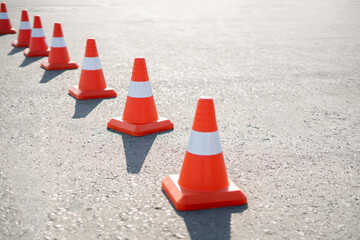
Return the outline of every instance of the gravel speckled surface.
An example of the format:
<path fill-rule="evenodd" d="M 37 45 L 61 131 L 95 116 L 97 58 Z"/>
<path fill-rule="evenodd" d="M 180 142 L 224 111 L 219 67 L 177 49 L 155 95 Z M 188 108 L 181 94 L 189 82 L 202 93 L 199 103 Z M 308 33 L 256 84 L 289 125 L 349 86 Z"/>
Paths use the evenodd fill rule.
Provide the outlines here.
<path fill-rule="evenodd" d="M 67 89 L 79 81 L 80 70 L 46 72 L 40 68 L 41 58 L 25 58 L 20 50 L 9 45 L 18 35 L 0 35 L 0 50 L 0 239 L 359 239 L 360 225 L 360 35 L 359 2 L 355 0 L 285 1 L 248 1 L 189 1 L 123 1 L 107 0 L 79 1 L 11 0 L 6 3 L 13 27 L 18 29 L 21 9 L 27 8 L 32 22 L 34 14 L 41 15 L 45 33 L 50 44 L 54 22 L 61 22 L 71 58 L 81 66 L 87 38 L 95 37 L 107 84 L 118 92 L 118 97 L 113 99 L 80 101 L 68 96 Z M 215 102 L 218 124 L 228 175 L 248 196 L 248 206 L 243 206 L 187 212 L 176 211 L 161 189 L 161 180 L 168 175 L 179 173 L 190 132 L 197 100 L 202 95 L 212 96 Z M 134 57 L 146 57 L 150 80 L 159 116 L 169 118 L 175 125 L 175 130 L 137 138 L 107 130 L 106 123 L 113 117 L 122 115 L 130 79 Z"/>

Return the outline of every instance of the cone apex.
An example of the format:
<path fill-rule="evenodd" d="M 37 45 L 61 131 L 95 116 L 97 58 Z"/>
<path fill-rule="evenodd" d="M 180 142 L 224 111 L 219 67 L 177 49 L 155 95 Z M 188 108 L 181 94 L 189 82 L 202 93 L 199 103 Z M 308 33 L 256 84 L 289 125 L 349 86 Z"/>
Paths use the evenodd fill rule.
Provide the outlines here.
<path fill-rule="evenodd" d="M 6 4 L 3 2 L 2 1 L 1 6 L 0 12 L 7 12 Z"/>
<path fill-rule="evenodd" d="M 24 22 L 28 22 L 29 21 L 28 12 L 25 8 L 23 11 L 22 9 L 21 21 Z"/>
<path fill-rule="evenodd" d="M 41 19 L 39 15 L 36 15 L 35 17 L 34 15 L 34 19 L 33 28 L 42 28 L 42 26 Z"/>
<path fill-rule="evenodd" d="M 210 97 L 200 97 L 198 101 L 193 125 L 192 129 L 196 131 L 203 132 L 213 132 L 218 130 L 217 125 L 215 111 L 214 102 L 212 98 Z"/>
<path fill-rule="evenodd" d="M 149 81 L 149 80 L 146 63 L 145 58 L 135 58 L 133 68 L 131 80 L 133 81 L 140 82 Z"/>
<path fill-rule="evenodd" d="M 54 23 L 54 28 L 53 37 L 63 37 L 62 26 L 61 28 L 61 23 L 57 22 L 58 23 Z"/>
<path fill-rule="evenodd" d="M 87 38 L 86 46 L 85 57 L 98 57 L 98 54 L 96 42 L 95 38 L 89 38 L 88 40 Z"/>

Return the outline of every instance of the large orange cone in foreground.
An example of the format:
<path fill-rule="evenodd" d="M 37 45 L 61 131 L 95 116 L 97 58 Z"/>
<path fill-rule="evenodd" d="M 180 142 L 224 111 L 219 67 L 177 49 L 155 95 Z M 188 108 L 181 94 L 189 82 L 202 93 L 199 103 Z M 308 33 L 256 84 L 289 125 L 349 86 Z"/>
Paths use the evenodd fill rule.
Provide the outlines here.
<path fill-rule="evenodd" d="M 170 120 L 163 118 L 159 118 L 157 112 L 152 92 L 147 71 L 146 63 L 144 58 L 136 58 L 134 61 L 133 71 L 125 107 L 123 116 L 121 117 L 112 118 L 107 125 L 108 128 L 134 136 L 141 136 L 167 130 L 173 129 L 173 124 Z"/>
<path fill-rule="evenodd" d="M 116 97 L 117 93 L 112 89 L 107 87 L 101 65 L 100 60 L 97 49 L 95 39 L 87 39 L 86 49 L 80 78 L 79 85 L 70 87 L 69 94 L 76 98 L 81 100 L 88 99 L 105 98 L 109 98 Z"/>
<path fill-rule="evenodd" d="M 26 57 L 31 57 L 48 56 L 49 52 L 49 49 L 44 32 L 42 28 L 42 24 L 41 21 L 40 16 L 36 15 L 38 16 L 34 16 L 33 28 L 31 32 L 31 37 L 30 41 L 29 48 L 25 49 L 24 51 L 24 55 L 28 56 Z"/>
<path fill-rule="evenodd" d="M 225 165 L 217 126 L 213 99 L 209 97 L 201 97 L 198 102 L 194 121 L 191 133 L 180 174 L 181 175 L 171 175 L 165 178 L 162 182 L 162 188 L 172 202 L 176 209 L 184 211 L 241 205 L 247 204 L 247 196 L 228 178 Z"/>
<path fill-rule="evenodd" d="M 6 5 L 5 3 L 1 3 L 0 14 L 0 34 L 15 34 L 16 32 L 16 30 L 12 27 L 7 11 Z"/>
<path fill-rule="evenodd" d="M 48 60 L 43 60 L 41 63 L 41 67 L 42 67 L 47 70 L 57 70 L 76 69 L 79 67 L 78 66 L 75 62 L 71 61 L 68 52 L 64 38 L 62 30 L 61 23 L 55 23 L 54 26 L 53 36 L 51 44 L 51 47 Z"/>
<path fill-rule="evenodd" d="M 29 47 L 31 35 L 31 26 L 27 10 L 22 10 L 21 20 L 19 28 L 18 38 L 12 42 L 12 46 L 17 47 Z"/>

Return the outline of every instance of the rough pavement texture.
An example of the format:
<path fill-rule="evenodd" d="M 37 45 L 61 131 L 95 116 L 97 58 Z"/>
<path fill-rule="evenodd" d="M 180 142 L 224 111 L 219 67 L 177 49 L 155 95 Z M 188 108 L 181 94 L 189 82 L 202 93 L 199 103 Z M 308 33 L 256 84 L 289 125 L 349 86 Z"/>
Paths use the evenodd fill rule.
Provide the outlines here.
<path fill-rule="evenodd" d="M 117 99 L 78 101 L 67 94 L 68 88 L 79 81 L 80 70 L 47 72 L 39 67 L 41 58 L 25 58 L 20 49 L 15 49 L 9 44 L 17 35 L 4 35 L 0 37 L 0 133 L 1 140 L 0 179 L 0 239 L 263 239 L 359 239 L 360 225 L 360 121 L 360 3 L 356 0 L 345 1 L 329 0 L 311 1 L 263 0 L 201 1 L 123 1 L 107 0 L 79 1 L 11 0 L 6 3 L 13 27 L 18 28 L 21 9 L 27 8 L 32 19 L 35 14 L 41 15 L 47 39 L 50 44 L 53 22 L 61 22 L 71 58 L 81 65 L 87 38 L 95 36 L 107 83 L 118 91 Z M 190 132 L 197 100 L 202 94 L 214 97 L 221 140 L 229 177 L 248 195 L 249 206 L 187 212 L 176 211 L 161 190 L 161 179 L 170 174 L 179 173 Z M 130 79 L 134 57 L 146 57 L 150 79 L 159 115 L 171 119 L 175 125 L 174 131 L 137 138 L 106 130 L 106 123 L 112 117 L 122 115 Z"/>

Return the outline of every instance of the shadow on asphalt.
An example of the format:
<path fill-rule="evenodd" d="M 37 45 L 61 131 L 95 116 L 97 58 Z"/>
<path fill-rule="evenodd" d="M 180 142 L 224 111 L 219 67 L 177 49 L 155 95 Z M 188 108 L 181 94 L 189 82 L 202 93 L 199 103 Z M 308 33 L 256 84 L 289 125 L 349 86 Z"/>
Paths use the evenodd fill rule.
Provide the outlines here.
<path fill-rule="evenodd" d="M 179 216 L 183 218 L 185 223 L 191 239 L 196 240 L 218 239 L 227 240 L 231 240 L 231 214 L 241 213 L 248 209 L 248 204 L 239 206 L 228 207 L 209 209 L 190 211 L 180 211 L 175 208 L 166 194 L 162 189 L 163 194 L 164 194 L 175 211 Z"/>
<path fill-rule="evenodd" d="M 98 99 L 80 100 L 74 98 L 76 101 L 74 114 L 72 118 L 76 119 L 79 118 L 84 118 L 100 104 L 103 100 L 104 99 Z M 72 97 L 70 94 L 69 95 Z"/>
<path fill-rule="evenodd" d="M 55 70 L 49 71 L 45 70 L 45 71 L 40 82 L 41 83 L 46 83 L 48 82 L 59 75 L 66 71 L 67 70 Z"/>
<path fill-rule="evenodd" d="M 9 55 L 13 55 L 20 52 L 24 51 L 26 48 L 24 47 L 19 48 L 13 47 L 13 49 L 7 54 Z"/>
<path fill-rule="evenodd" d="M 25 58 L 23 62 L 18 66 L 20 67 L 24 67 L 30 65 L 30 64 L 35 62 L 41 59 L 42 58 L 44 57 L 28 57 L 24 56 Z M 40 65 L 39 63 L 39 67 L 40 69 Z"/>
<path fill-rule="evenodd" d="M 108 129 L 108 131 L 122 135 L 123 144 L 126 160 L 127 172 L 131 174 L 135 174 L 139 173 L 150 150 L 155 140 L 158 135 L 165 134 L 173 131 L 173 129 L 161 132 L 143 136 L 139 137 L 136 137 L 116 131 L 112 129 Z"/>

